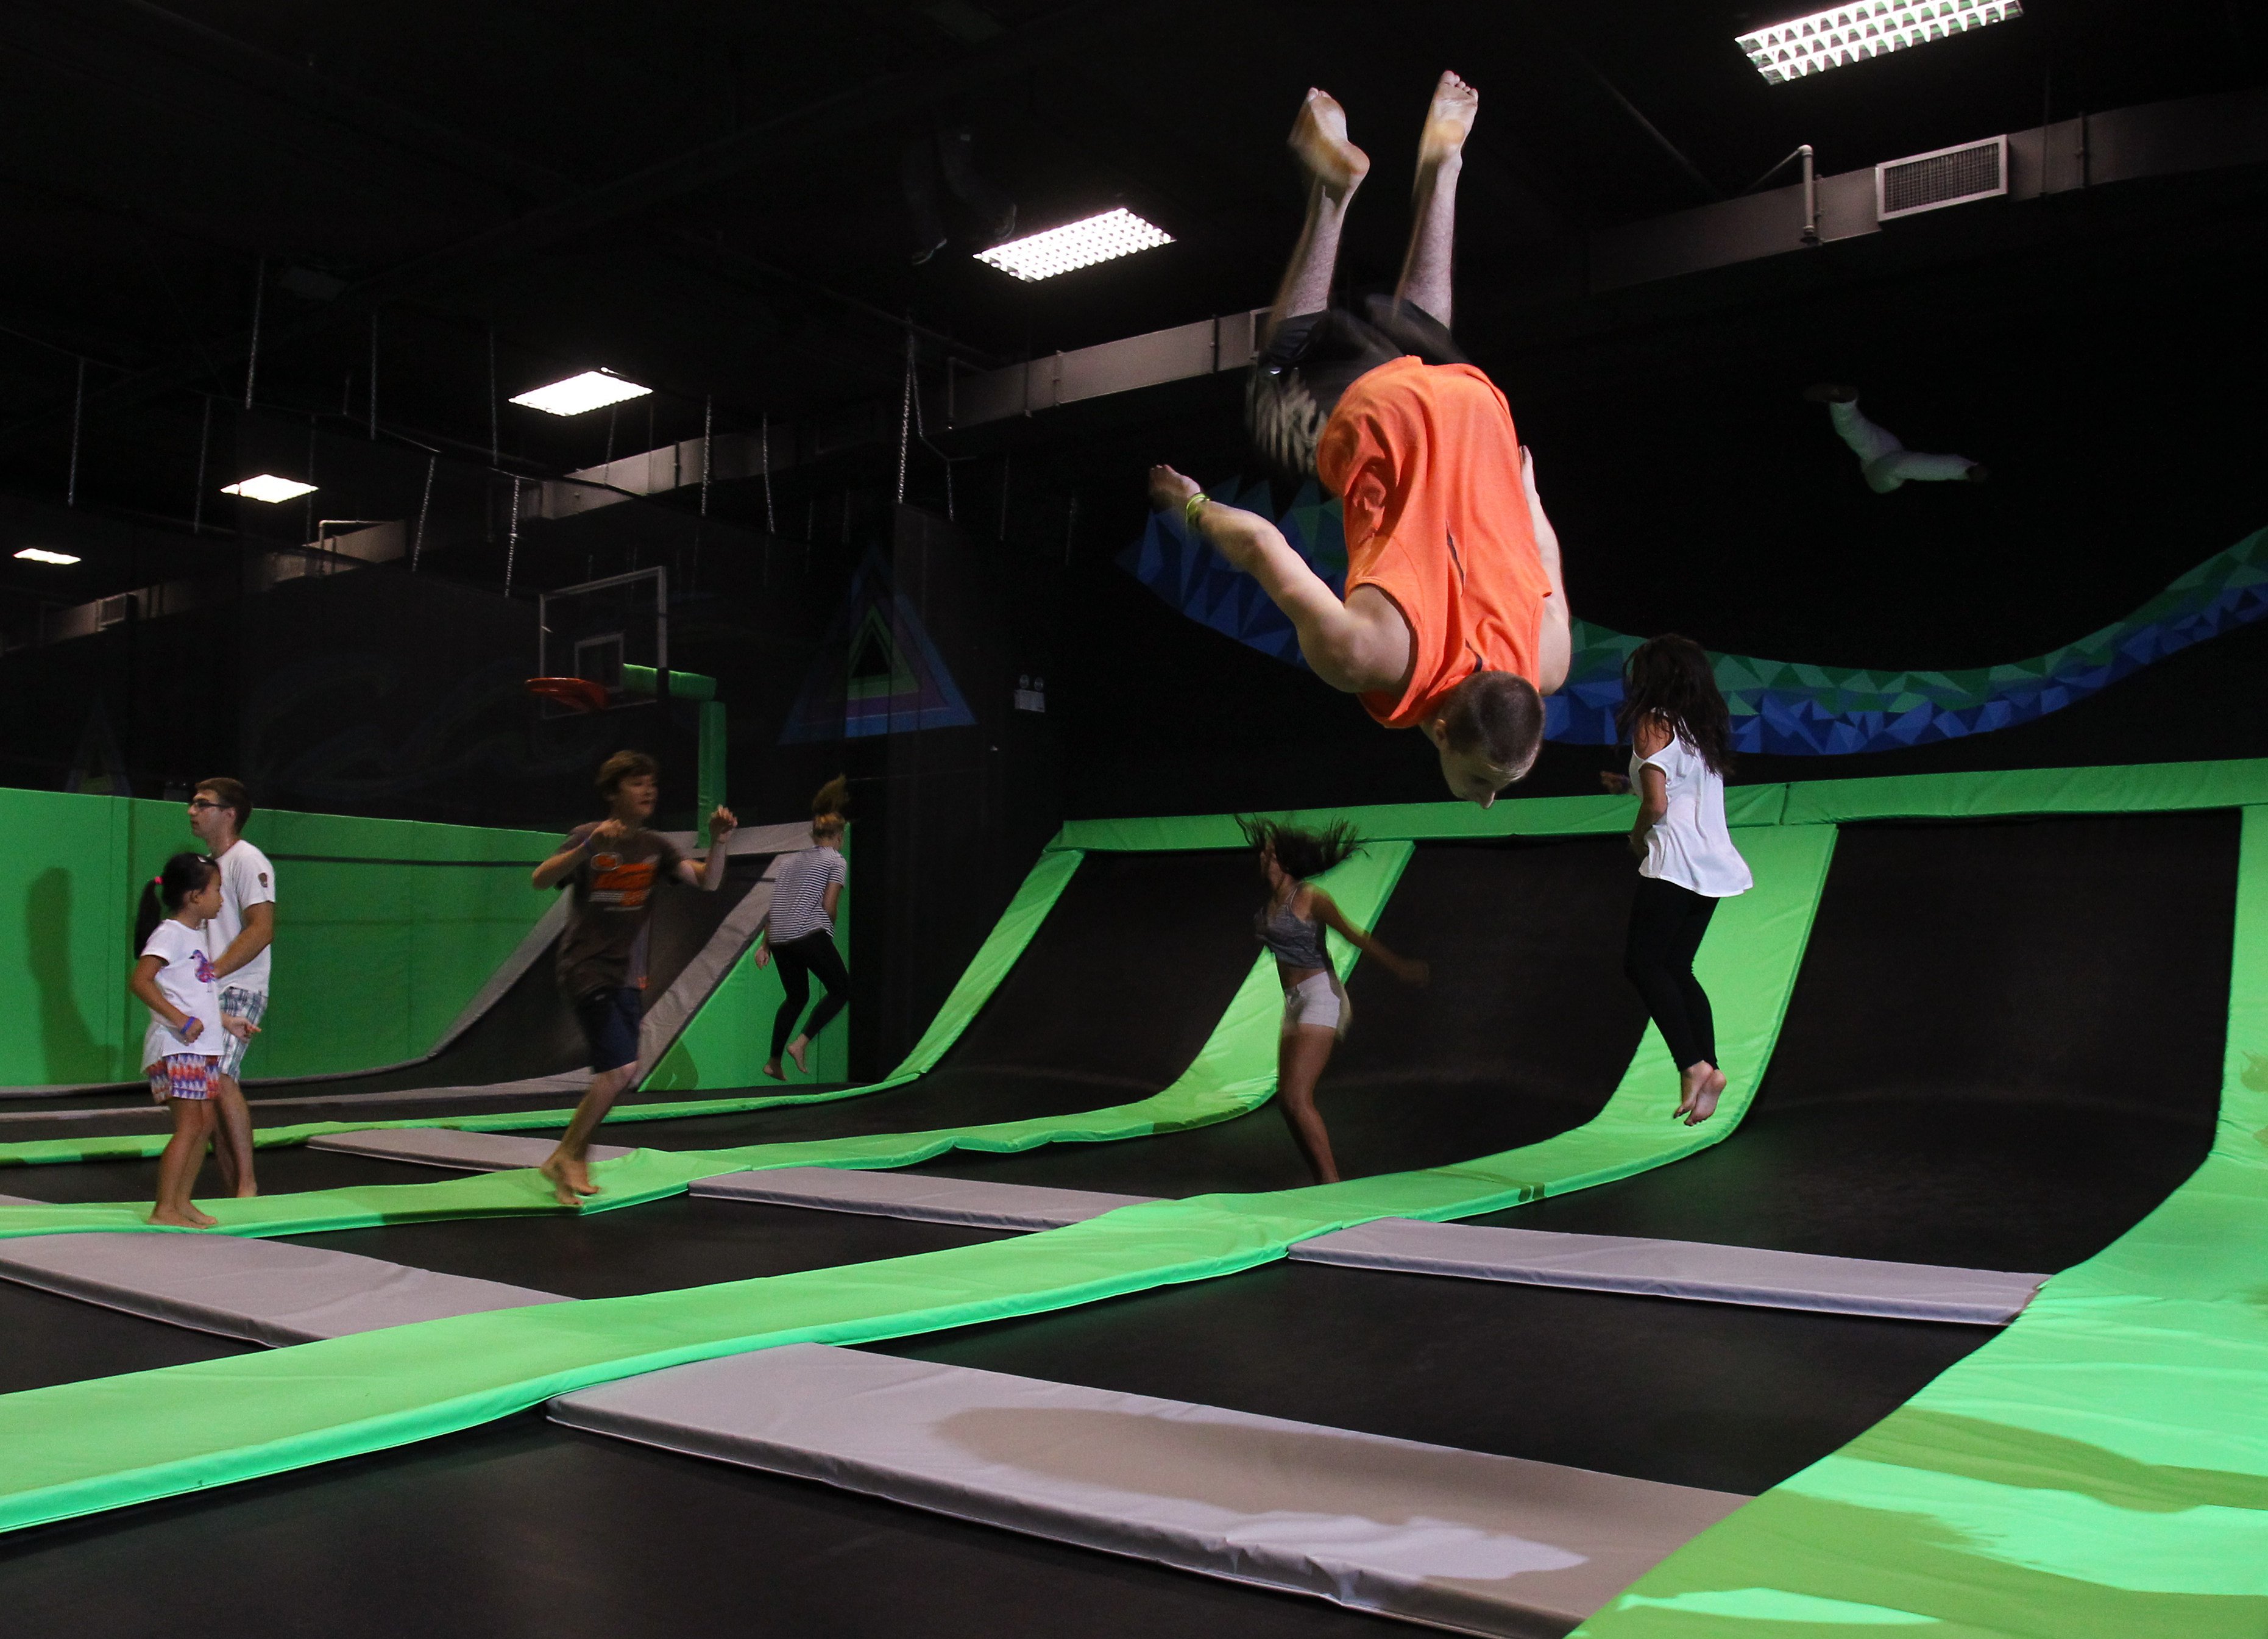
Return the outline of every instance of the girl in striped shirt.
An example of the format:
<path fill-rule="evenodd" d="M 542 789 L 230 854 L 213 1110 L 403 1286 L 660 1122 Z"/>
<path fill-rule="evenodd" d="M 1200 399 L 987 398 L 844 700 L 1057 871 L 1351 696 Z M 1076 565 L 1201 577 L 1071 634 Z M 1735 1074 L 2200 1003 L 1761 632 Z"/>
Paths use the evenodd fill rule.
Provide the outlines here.
<path fill-rule="evenodd" d="M 762 1070 L 768 1078 L 784 1081 L 783 1052 L 807 1075 L 810 1042 L 847 1004 L 848 973 L 832 938 L 835 914 L 847 880 L 847 865 L 840 852 L 848 794 L 847 779 L 840 776 L 823 786 L 814 800 L 813 848 L 784 856 L 777 868 L 756 961 L 760 967 L 776 959 L 784 995 L 774 1020 L 770 1055 Z M 809 978 L 816 972 L 826 992 L 800 1033 L 794 1029 L 809 999 Z"/>

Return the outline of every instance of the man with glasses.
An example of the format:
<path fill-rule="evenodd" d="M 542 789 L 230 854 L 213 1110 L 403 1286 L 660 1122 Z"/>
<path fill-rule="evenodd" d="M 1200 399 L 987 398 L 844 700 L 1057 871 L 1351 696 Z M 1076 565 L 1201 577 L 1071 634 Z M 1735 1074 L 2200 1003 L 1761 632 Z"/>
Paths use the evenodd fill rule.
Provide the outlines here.
<path fill-rule="evenodd" d="M 241 1019 L 256 1029 L 267 1008 L 276 897 L 273 868 L 266 855 L 239 835 L 254 808 L 245 786 L 234 779 L 223 777 L 200 781 L 188 807 L 190 828 L 220 867 L 222 909 L 207 925 L 208 947 L 220 990 L 220 1008 L 224 1018 Z M 251 1121 L 239 1082 L 247 1039 L 230 1031 L 222 1040 L 211 1094 L 217 1115 L 215 1152 L 225 1185 L 239 1199 L 256 1195 Z"/>

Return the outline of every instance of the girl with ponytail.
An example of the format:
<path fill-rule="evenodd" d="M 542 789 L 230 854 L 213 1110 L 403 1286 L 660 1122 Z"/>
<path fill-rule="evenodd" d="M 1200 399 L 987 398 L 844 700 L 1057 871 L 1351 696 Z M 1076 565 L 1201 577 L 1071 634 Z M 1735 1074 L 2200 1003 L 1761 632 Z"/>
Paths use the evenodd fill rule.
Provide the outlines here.
<path fill-rule="evenodd" d="M 762 926 L 756 961 L 760 968 L 777 959 L 784 996 L 774 1019 L 770 1054 L 762 1072 L 773 1080 L 785 1080 L 781 1063 L 783 1053 L 807 1075 L 810 1043 L 847 1003 L 848 973 L 832 938 L 836 912 L 847 880 L 847 865 L 840 852 L 849 801 L 848 778 L 839 775 L 821 788 L 813 800 L 812 848 L 786 855 L 775 870 L 772 902 Z M 795 1028 L 809 999 L 809 978 L 815 972 L 826 993 L 799 1033 Z"/>

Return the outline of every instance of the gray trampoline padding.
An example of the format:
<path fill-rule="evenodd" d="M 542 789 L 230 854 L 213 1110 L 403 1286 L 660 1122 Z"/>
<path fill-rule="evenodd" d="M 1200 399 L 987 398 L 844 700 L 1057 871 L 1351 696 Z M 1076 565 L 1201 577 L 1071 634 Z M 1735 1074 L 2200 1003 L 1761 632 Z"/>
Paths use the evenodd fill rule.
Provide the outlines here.
<path fill-rule="evenodd" d="M 1997 1325 L 2008 1323 L 2026 1306 L 2047 1276 L 1806 1254 L 1732 1245 L 1540 1231 L 1388 1218 L 1300 1243 L 1288 1254 L 1294 1259 L 1367 1268 L 1857 1315 Z"/>
<path fill-rule="evenodd" d="M 726 1173 L 693 1183 L 692 1194 L 924 1221 L 1028 1230 L 1062 1227 L 1148 1200 L 1148 1197 L 1034 1186 L 999 1185 L 915 1173 L 805 1167 Z"/>
<path fill-rule="evenodd" d="M 308 1141 L 308 1148 L 444 1168 L 479 1171 L 533 1168 L 541 1164 L 558 1147 L 556 1139 L 438 1128 L 381 1129 L 317 1137 Z M 592 1144 L 587 1157 L 593 1162 L 613 1161 L 634 1153 L 625 1147 Z"/>
<path fill-rule="evenodd" d="M 0 1241 L 0 1278 L 176 1325 L 273 1346 L 290 1345 L 455 1315 L 570 1301 L 556 1294 L 420 1269 L 351 1254 L 234 1236 L 129 1233 L 69 1234 Z"/>
<path fill-rule="evenodd" d="M 1560 1636 L 1675 1548 L 1746 1502 L 1739 1496 L 1165 1400 L 804 1343 L 670 1369 L 553 1399 L 550 1416 L 574 1428 L 834 1485 L 961 1518 L 1472 1633 Z"/>

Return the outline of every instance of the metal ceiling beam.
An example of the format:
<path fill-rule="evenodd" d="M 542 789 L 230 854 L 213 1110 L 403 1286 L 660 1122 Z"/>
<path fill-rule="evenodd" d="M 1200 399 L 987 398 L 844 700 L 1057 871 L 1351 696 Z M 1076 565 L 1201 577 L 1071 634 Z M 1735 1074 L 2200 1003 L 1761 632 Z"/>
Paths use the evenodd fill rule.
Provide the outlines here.
<path fill-rule="evenodd" d="M 874 124 L 876 109 L 906 107 L 980 89 L 1127 28 L 1153 26 L 1161 15 L 1190 6 L 1194 0 L 1152 0 L 1142 6 L 1106 0 L 1074 0 L 1054 12 L 939 63 L 860 83 L 604 184 L 547 201 L 507 221 L 360 281 L 320 309 L 262 332 L 262 348 L 286 346 L 363 318 L 381 306 L 417 299 L 490 268 L 583 234 L 826 140 L 858 132 Z M 212 358 L 241 358 L 252 344 L 248 330 L 210 343 L 203 356 L 144 371 L 88 396 L 88 410 L 109 409 L 196 384 L 210 376 Z M 4 430 L 45 424 L 44 416 Z"/>

